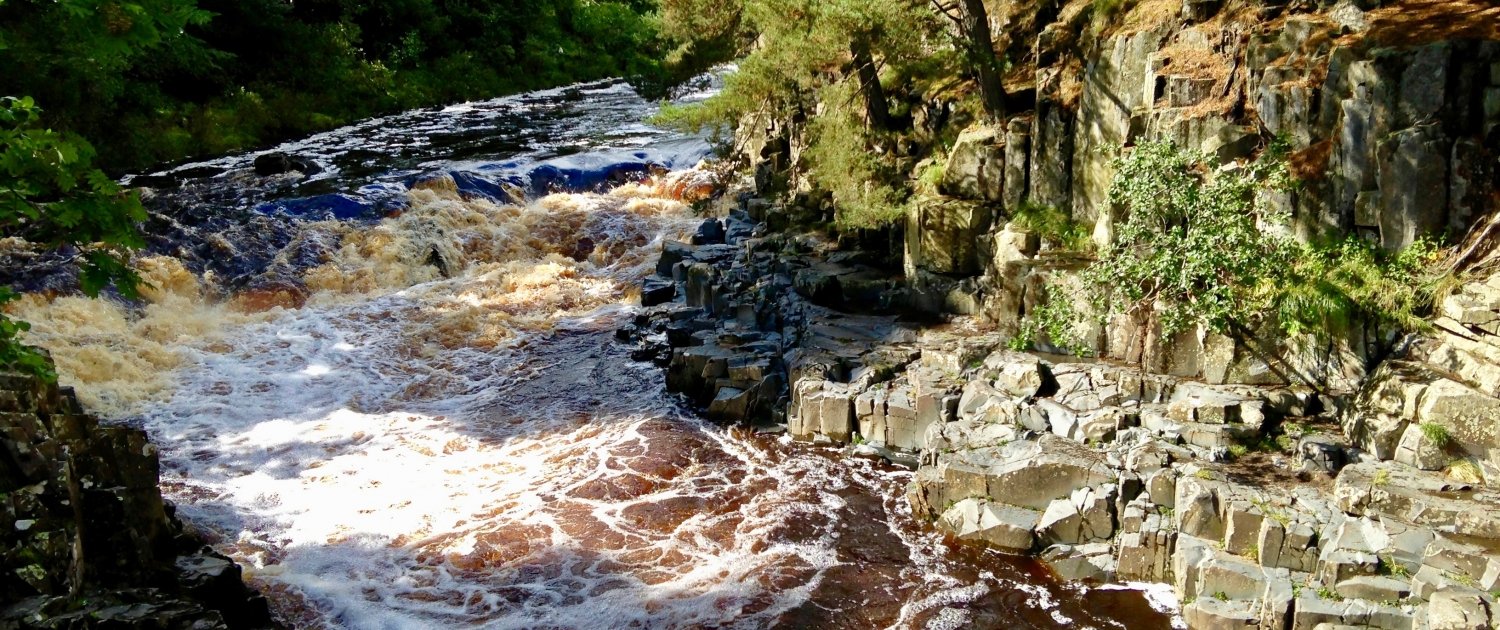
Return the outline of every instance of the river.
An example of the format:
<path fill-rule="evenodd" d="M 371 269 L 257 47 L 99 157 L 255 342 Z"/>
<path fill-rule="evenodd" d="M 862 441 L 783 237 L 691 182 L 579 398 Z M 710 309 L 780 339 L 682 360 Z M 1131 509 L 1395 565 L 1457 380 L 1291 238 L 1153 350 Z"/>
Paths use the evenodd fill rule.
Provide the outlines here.
<path fill-rule="evenodd" d="M 137 180 L 161 187 L 151 198 L 150 246 L 135 263 L 152 286 L 138 302 L 75 298 L 58 258 L 7 245 L 9 281 L 31 291 L 17 308 L 88 407 L 113 421 L 138 424 L 161 446 L 163 488 L 184 519 L 242 564 L 281 618 L 298 627 L 359 628 L 881 628 L 1165 628 L 1173 624 L 1164 590 L 1059 584 L 1031 561 L 949 543 L 912 519 L 902 494 L 911 472 L 832 449 L 705 423 L 665 391 L 659 370 L 633 361 L 611 334 L 634 313 L 638 281 L 650 273 L 663 240 L 688 234 L 697 222 L 690 205 L 717 177 L 694 166 L 710 152 L 706 140 L 653 128 L 644 122 L 655 107 L 621 82 L 608 81 L 371 120 L 276 148 L 318 162 L 317 175 L 254 175 L 252 153 L 192 164 Z"/>

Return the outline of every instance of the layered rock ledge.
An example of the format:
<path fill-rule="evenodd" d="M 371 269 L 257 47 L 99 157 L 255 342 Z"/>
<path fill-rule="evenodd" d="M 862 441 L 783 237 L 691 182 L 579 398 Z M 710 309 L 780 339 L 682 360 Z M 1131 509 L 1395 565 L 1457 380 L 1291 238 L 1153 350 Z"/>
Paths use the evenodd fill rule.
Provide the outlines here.
<path fill-rule="evenodd" d="M 1184 617 L 1192 628 L 1488 628 L 1500 623 L 1500 494 L 1483 483 L 1495 469 L 1493 391 L 1482 390 L 1495 367 L 1483 358 L 1500 350 L 1500 339 L 1488 327 L 1500 318 L 1490 279 L 1469 284 L 1445 305 L 1445 318 L 1470 322 L 1457 332 L 1442 324 L 1399 360 L 1388 362 L 1353 396 L 1320 394 L 1299 387 L 1215 384 L 1114 362 L 1008 351 L 1006 335 L 964 317 L 936 325 L 905 320 L 895 312 L 923 298 L 907 284 L 869 264 L 870 257 L 814 236 L 768 232 L 758 219 L 784 210 L 745 195 L 724 225 L 710 218 L 699 233 L 733 235 L 666 245 L 658 278 L 648 281 L 654 300 L 620 337 L 637 345 L 636 358 L 662 364 L 668 383 L 718 421 L 754 423 L 785 430 L 798 440 L 845 444 L 851 453 L 876 454 L 917 468 L 908 495 L 915 514 L 958 539 L 1012 553 L 1036 554 L 1064 580 L 1168 582 L 1182 599 Z"/>
<path fill-rule="evenodd" d="M 26 374 L 0 373 L 0 566 L 0 628 L 54 628 L 253 629 L 278 627 L 270 615 L 266 600 L 243 583 L 240 567 L 184 527 L 160 493 L 157 451 L 143 432 L 132 427 L 102 424 L 84 412 L 70 390 Z"/>

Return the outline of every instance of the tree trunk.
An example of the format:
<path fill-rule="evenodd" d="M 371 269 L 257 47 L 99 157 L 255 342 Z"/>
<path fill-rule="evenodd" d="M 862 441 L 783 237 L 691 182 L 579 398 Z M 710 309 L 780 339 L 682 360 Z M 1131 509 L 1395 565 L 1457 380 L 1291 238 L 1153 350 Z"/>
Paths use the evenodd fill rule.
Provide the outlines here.
<path fill-rule="evenodd" d="M 885 93 L 880 83 L 878 73 L 867 40 L 862 36 L 857 36 L 851 43 L 851 50 L 860 86 L 860 90 L 865 100 L 869 124 L 876 130 L 889 130 L 891 126 L 889 109 Z"/>
<path fill-rule="evenodd" d="M 967 42 L 967 55 L 976 77 L 985 113 L 992 122 L 1001 122 L 1005 115 L 1005 93 L 1000 74 L 1000 61 L 993 49 L 992 37 L 986 10 L 982 0 L 960 0 L 961 21 L 960 29 Z"/>

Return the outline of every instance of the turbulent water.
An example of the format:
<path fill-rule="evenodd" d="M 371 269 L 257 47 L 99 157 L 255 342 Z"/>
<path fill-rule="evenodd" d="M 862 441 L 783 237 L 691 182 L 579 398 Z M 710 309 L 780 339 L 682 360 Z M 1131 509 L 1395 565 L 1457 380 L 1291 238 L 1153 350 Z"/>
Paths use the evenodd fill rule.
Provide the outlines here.
<path fill-rule="evenodd" d="M 687 167 L 708 152 L 703 140 L 652 129 L 641 122 L 652 108 L 621 83 L 602 83 L 377 120 L 282 147 L 320 161 L 322 175 L 260 179 L 247 174 L 249 154 L 181 168 L 183 184 L 155 198 L 153 246 L 136 264 L 153 286 L 139 303 L 69 297 L 48 258 L 8 246 L 29 271 L 12 276 L 39 288 L 17 308 L 90 409 L 145 427 L 161 447 L 164 489 L 188 522 L 211 535 L 272 598 L 278 615 L 297 627 L 426 628 L 472 625 L 495 628 L 912 627 L 1167 627 L 1172 621 L 1139 591 L 1058 585 L 1030 562 L 949 544 L 911 519 L 901 492 L 911 474 L 880 462 L 703 423 L 665 392 L 659 370 L 632 362 L 610 333 L 630 315 L 637 282 L 652 270 L 662 239 L 679 237 L 696 223 L 687 204 L 714 186 L 712 172 Z M 615 186 L 622 168 L 638 180 Z"/>

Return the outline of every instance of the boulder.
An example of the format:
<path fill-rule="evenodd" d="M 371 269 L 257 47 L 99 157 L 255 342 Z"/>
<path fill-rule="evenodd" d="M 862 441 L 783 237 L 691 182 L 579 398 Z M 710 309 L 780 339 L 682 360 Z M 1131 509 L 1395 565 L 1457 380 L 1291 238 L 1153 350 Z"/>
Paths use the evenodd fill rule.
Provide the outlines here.
<path fill-rule="evenodd" d="M 293 172 L 298 172 L 305 176 L 321 173 L 322 169 L 312 158 L 279 152 L 269 152 L 256 157 L 253 163 L 253 167 L 257 175 L 266 177 Z"/>
<path fill-rule="evenodd" d="M 1442 589 L 1432 595 L 1427 610 L 1427 630 L 1487 630 L 1491 628 L 1490 601 L 1477 591 L 1458 589 Z"/>
<path fill-rule="evenodd" d="M 980 263 L 978 243 L 980 238 L 988 232 L 992 221 L 991 209 L 985 204 L 942 198 L 916 201 L 910 205 L 906 235 L 906 258 L 909 274 L 914 276 L 917 269 L 925 270 L 936 274 L 971 275 L 980 270 Z"/>
<path fill-rule="evenodd" d="M 1002 201 L 1005 172 L 1005 150 L 997 130 L 990 126 L 977 126 L 963 131 L 956 140 L 948 158 L 939 190 L 946 194 L 969 200 L 995 202 Z"/>
<path fill-rule="evenodd" d="M 642 283 L 641 296 L 641 303 L 643 307 L 649 307 L 670 302 L 676 297 L 676 284 L 670 281 L 654 278 L 649 278 Z"/>
<path fill-rule="evenodd" d="M 1030 550 L 1033 544 L 1033 530 L 1040 515 L 1034 511 L 1007 505 L 993 503 L 979 498 L 969 498 L 957 502 L 940 516 L 938 525 L 961 539 L 982 541 L 1002 550 L 1021 552 Z"/>

